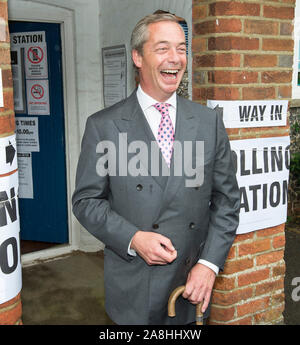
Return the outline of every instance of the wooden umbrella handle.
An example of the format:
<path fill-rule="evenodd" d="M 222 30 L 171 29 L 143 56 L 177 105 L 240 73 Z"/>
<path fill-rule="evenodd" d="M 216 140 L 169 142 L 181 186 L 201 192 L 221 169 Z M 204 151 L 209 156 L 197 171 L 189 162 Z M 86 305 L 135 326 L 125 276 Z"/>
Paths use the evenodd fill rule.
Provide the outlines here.
<path fill-rule="evenodd" d="M 174 289 L 171 294 L 168 301 L 168 316 L 170 317 L 174 317 L 176 316 L 175 309 L 175 303 L 178 297 L 183 293 L 185 289 L 185 284 Z M 203 302 L 200 302 L 200 303 L 196 305 L 196 325 L 203 325 L 203 314 L 201 311 L 201 307 L 202 309 Z"/>

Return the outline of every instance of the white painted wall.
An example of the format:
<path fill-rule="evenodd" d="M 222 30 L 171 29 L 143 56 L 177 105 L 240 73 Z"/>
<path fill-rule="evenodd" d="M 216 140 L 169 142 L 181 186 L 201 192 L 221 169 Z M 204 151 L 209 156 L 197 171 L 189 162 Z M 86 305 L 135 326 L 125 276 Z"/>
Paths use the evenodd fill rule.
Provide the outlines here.
<path fill-rule="evenodd" d="M 72 72 L 65 73 L 66 84 L 72 79 L 72 83 L 75 84 L 74 90 L 74 110 L 66 113 L 67 122 L 66 139 L 69 143 L 68 151 L 70 156 L 66 158 L 69 163 L 68 181 L 69 185 L 69 213 L 73 229 L 71 235 L 71 248 L 89 251 L 97 251 L 105 246 L 81 227 L 71 212 L 71 205 L 70 198 L 74 188 L 76 166 L 80 150 L 80 145 L 87 117 L 93 113 L 103 108 L 102 71 L 102 47 L 125 44 L 127 48 L 128 75 L 127 94 L 129 95 L 134 89 L 135 85 L 130 50 L 130 38 L 132 30 L 138 21 L 146 15 L 154 12 L 159 9 L 171 12 L 185 19 L 189 27 L 189 56 L 191 56 L 192 24 L 192 0 L 87 0 L 8 0 L 9 18 L 22 20 L 43 21 L 42 17 L 47 17 L 47 21 L 62 22 L 60 13 L 67 13 L 72 23 L 69 36 L 73 40 L 71 46 L 64 42 L 65 49 L 73 49 L 69 54 L 74 60 L 74 76 Z M 51 249 L 45 252 L 46 258 L 63 253 Z M 43 257 L 43 253 L 39 252 L 31 257 L 35 259 Z M 189 59 L 189 75 L 191 81 L 191 59 Z M 65 87 L 65 93 L 70 92 Z M 65 61 L 67 66 L 70 61 Z"/>

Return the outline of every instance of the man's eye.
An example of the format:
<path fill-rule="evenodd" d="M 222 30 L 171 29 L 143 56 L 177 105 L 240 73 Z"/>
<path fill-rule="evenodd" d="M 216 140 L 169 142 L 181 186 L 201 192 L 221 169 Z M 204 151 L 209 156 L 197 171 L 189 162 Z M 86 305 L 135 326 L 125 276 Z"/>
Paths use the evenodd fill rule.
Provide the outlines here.
<path fill-rule="evenodd" d="M 161 47 L 156 50 L 161 51 L 162 51 L 162 52 L 167 50 L 167 48 L 165 47 Z"/>

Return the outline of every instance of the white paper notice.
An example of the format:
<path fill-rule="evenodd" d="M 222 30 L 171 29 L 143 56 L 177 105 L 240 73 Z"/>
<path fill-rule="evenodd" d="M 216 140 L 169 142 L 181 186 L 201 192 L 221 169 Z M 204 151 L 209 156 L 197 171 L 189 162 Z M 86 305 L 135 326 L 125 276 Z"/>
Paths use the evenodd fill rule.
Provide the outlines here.
<path fill-rule="evenodd" d="M 286 126 L 287 122 L 287 113 L 288 101 L 286 100 L 245 101 L 229 101 L 207 100 L 207 106 L 211 108 L 220 107 L 223 111 L 223 120 L 226 128 L 240 128 L 259 127 L 282 126 Z"/>
<path fill-rule="evenodd" d="M 287 212 L 288 181 L 289 177 L 289 150 L 290 140 L 288 136 L 283 137 L 263 138 L 239 140 L 232 140 L 230 143 L 236 165 L 237 179 L 239 185 L 241 198 L 240 221 L 237 233 L 245 233 L 278 225 L 286 222 Z"/>
<path fill-rule="evenodd" d="M 19 183 L 19 198 L 23 198 L 32 199 L 34 198 L 33 193 L 33 188 L 32 167 L 32 154 L 28 152 L 26 153 L 18 153 L 18 161 Z"/>
<path fill-rule="evenodd" d="M 38 117 L 17 117 L 15 121 L 16 123 L 16 136 L 17 148 L 18 152 L 39 152 L 40 150 L 39 144 L 38 125 Z"/>
<path fill-rule="evenodd" d="M 17 136 L 13 135 L 8 137 L 0 138 L 0 163 L 1 161 L 0 168 L 0 175 L 3 175 L 13 171 L 17 169 L 16 145 L 16 137 Z"/>
<path fill-rule="evenodd" d="M 49 96 L 49 89 L 48 80 L 26 80 L 27 88 L 27 97 L 28 115 L 50 115 Z"/>
<path fill-rule="evenodd" d="M 11 50 L 11 62 L 13 82 L 14 102 L 14 109 L 16 113 L 25 113 L 26 109 L 25 108 L 25 84 L 23 76 L 24 65 L 22 55 L 22 48 L 16 48 L 13 50 Z"/>
<path fill-rule="evenodd" d="M 7 302 L 14 297 L 20 292 L 22 285 L 21 265 L 20 254 L 20 241 L 19 234 L 20 228 L 19 221 L 18 198 L 18 172 L 13 173 L 13 174 L 0 178 L 0 190 L 1 194 L 0 209 L 0 254 L 0 304 Z"/>

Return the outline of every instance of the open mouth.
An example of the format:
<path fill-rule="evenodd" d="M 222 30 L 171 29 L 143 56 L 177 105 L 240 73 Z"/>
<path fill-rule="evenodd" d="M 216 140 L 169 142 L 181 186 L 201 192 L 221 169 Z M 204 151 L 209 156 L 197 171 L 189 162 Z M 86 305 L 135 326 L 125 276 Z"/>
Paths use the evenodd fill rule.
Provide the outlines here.
<path fill-rule="evenodd" d="M 170 80 L 174 79 L 174 81 L 177 77 L 179 71 L 178 69 L 174 70 L 166 69 L 167 70 L 163 70 L 160 72 L 163 77 L 167 79 L 172 79 Z"/>

